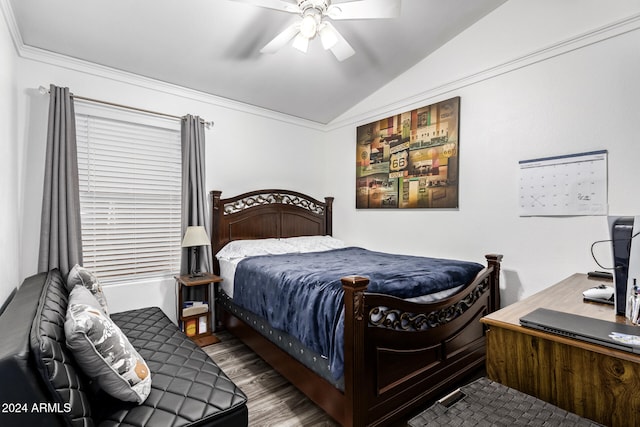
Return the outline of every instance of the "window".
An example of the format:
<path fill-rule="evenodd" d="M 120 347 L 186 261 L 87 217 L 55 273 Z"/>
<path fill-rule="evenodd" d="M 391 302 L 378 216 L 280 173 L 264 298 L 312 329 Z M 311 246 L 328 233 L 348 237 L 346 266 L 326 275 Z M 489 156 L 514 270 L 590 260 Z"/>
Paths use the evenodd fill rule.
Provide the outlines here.
<path fill-rule="evenodd" d="M 154 276 L 167 276 L 177 273 L 180 267 L 181 215 L 181 149 L 179 121 L 153 117 L 148 115 L 84 103 L 76 102 L 76 125 L 78 153 L 83 254 L 84 266 L 96 273 L 104 283 L 113 283 Z"/>

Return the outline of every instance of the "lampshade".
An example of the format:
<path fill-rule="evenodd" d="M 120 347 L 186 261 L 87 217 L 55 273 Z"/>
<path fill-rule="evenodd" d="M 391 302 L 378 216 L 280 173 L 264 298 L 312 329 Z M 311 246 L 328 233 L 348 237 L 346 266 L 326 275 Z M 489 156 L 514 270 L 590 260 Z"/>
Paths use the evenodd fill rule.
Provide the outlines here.
<path fill-rule="evenodd" d="M 184 247 L 190 247 L 199 246 L 210 245 L 210 241 L 205 229 L 203 226 L 188 226 L 183 239 L 181 246 Z"/>

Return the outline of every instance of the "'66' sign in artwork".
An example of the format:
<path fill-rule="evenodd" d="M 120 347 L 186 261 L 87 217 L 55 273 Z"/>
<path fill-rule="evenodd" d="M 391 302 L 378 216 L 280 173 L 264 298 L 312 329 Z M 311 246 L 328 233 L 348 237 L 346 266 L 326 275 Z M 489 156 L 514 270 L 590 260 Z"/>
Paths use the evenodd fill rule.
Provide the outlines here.
<path fill-rule="evenodd" d="M 458 208 L 458 171 L 460 96 L 357 127 L 356 180 L 356 208 Z"/>

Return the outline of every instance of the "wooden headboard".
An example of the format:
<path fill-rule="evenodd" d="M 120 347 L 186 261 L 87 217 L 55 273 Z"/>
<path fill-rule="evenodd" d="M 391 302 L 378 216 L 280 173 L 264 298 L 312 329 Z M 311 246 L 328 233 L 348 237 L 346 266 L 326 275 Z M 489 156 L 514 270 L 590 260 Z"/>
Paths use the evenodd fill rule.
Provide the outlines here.
<path fill-rule="evenodd" d="M 279 238 L 310 235 L 332 235 L 332 209 L 333 197 L 326 197 L 324 203 L 307 195 L 293 191 L 272 189 L 253 191 L 225 199 L 221 198 L 222 191 L 211 191 L 212 202 L 211 229 L 212 252 L 214 255 L 227 243 L 234 240 L 268 238 Z"/>

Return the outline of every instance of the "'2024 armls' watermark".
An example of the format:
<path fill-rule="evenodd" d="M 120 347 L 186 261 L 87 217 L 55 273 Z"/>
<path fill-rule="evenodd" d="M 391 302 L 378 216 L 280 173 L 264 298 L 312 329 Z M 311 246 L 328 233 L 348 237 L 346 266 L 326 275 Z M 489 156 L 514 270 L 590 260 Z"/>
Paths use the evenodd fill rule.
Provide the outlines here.
<path fill-rule="evenodd" d="M 32 403 L 18 402 L 3 402 L 0 407 L 0 413 L 5 414 L 18 414 L 22 413 L 26 414 L 39 413 L 69 413 L 71 410 L 71 403 L 47 402 L 36 402 Z"/>

